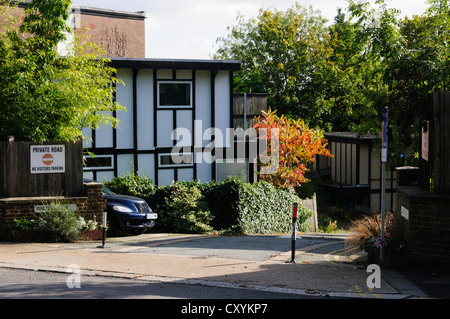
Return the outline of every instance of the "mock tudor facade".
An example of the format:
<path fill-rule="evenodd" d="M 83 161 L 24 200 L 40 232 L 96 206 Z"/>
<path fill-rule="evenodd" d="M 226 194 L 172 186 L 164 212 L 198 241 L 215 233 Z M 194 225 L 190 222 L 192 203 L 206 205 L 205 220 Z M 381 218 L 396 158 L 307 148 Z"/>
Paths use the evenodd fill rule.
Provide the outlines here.
<path fill-rule="evenodd" d="M 124 85 L 118 84 L 114 98 L 127 110 L 112 113 L 120 122 L 116 129 L 104 126 L 94 131 L 85 129 L 84 134 L 91 139 L 85 146 L 96 156 L 86 156 L 85 178 L 94 178 L 99 181 L 108 180 L 134 170 L 141 174 L 145 174 L 159 185 L 167 185 L 177 181 L 194 179 L 203 182 L 214 180 L 224 180 L 228 175 L 241 176 L 247 181 L 251 170 L 249 161 L 235 153 L 232 158 L 223 156 L 227 150 L 233 150 L 235 142 L 226 135 L 233 126 L 233 71 L 240 70 L 240 61 L 199 60 L 177 60 L 112 58 L 112 66 L 117 69 L 117 78 L 123 81 Z M 172 159 L 171 154 L 176 146 L 181 155 L 180 161 Z M 216 128 L 215 135 L 210 128 Z"/>

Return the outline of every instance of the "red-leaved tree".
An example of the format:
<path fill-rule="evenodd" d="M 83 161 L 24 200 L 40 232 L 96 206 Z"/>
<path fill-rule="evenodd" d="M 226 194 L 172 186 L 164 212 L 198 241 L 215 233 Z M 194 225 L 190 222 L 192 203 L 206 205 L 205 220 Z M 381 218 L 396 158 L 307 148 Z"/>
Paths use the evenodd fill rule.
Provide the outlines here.
<path fill-rule="evenodd" d="M 310 182 L 304 175 L 309 170 L 307 164 L 316 161 L 316 155 L 331 157 L 333 156 L 326 147 L 328 141 L 324 138 L 323 133 L 320 129 L 311 129 L 301 120 L 295 120 L 291 118 L 287 118 L 283 115 L 277 116 L 275 111 L 269 111 L 255 119 L 254 128 L 257 130 L 259 138 L 267 141 L 267 146 L 264 152 L 259 155 L 259 162 L 263 169 L 259 173 L 260 179 L 268 182 L 279 188 L 284 187 L 297 187 L 304 183 Z M 277 157 L 276 163 L 272 160 Z"/>

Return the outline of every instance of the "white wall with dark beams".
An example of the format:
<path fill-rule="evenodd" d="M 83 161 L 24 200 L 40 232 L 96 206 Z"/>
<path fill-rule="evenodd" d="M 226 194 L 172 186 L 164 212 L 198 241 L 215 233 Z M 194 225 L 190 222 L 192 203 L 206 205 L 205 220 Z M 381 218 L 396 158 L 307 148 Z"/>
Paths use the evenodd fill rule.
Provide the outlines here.
<path fill-rule="evenodd" d="M 210 127 L 216 127 L 224 132 L 232 126 L 232 91 L 233 71 L 240 69 L 240 63 L 236 61 L 190 60 L 120 59 L 112 59 L 112 66 L 117 69 L 117 78 L 123 81 L 125 85 L 117 85 L 115 99 L 127 109 L 111 114 L 120 120 L 117 130 L 106 126 L 94 131 L 84 130 L 85 134 L 93 140 L 86 142 L 86 148 L 97 156 L 89 160 L 84 173 L 85 177 L 102 181 L 135 170 L 140 174 L 145 174 L 159 185 L 167 185 L 175 181 L 197 179 L 204 183 L 216 178 L 217 163 L 211 163 L 211 153 L 206 147 L 211 144 Z M 169 155 L 176 144 L 183 147 L 183 162 L 173 164 Z M 215 141 L 215 147 L 228 147 L 226 139 Z M 180 136 L 181 131 L 177 130 L 173 138 L 172 131 L 178 128 L 183 128 L 191 134 Z"/>

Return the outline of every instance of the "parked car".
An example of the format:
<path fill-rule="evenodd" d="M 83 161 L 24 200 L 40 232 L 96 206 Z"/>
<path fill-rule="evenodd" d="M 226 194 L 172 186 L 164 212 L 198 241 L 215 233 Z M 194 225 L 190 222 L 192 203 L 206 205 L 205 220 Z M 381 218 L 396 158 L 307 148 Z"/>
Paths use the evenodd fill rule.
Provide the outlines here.
<path fill-rule="evenodd" d="M 107 200 L 107 212 L 108 232 L 113 234 L 120 230 L 129 231 L 136 234 L 143 233 L 148 229 L 154 226 L 157 218 L 157 213 L 154 213 L 145 200 L 137 197 L 117 194 L 108 189 L 104 184 L 103 186 L 103 198 Z M 89 179 L 84 179 L 84 183 L 91 183 L 96 181 Z"/>

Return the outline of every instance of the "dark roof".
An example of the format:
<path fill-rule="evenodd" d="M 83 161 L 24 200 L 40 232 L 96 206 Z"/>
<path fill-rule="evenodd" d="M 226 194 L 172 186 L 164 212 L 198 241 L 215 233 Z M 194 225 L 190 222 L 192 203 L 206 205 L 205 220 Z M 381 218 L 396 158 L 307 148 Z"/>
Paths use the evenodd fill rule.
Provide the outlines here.
<path fill-rule="evenodd" d="M 72 11 L 77 11 L 78 9 L 81 14 L 90 15 L 102 16 L 119 18 L 126 19 L 133 19 L 142 20 L 146 19 L 146 15 L 145 11 L 140 11 L 134 12 L 118 10 L 98 8 L 91 7 L 85 6 L 72 5 Z"/>
<path fill-rule="evenodd" d="M 125 68 L 138 69 L 163 69 L 186 70 L 223 70 L 236 71 L 241 69 L 241 61 L 225 60 L 213 60 L 179 59 L 165 59 L 143 58 L 111 58 L 111 66 L 117 69 Z"/>
<path fill-rule="evenodd" d="M 146 15 L 145 11 L 139 11 L 135 12 L 118 10 L 110 9 L 98 8 L 87 6 L 80 6 L 72 3 L 71 8 L 72 12 L 74 11 L 78 11 L 82 14 L 91 15 L 103 16 L 120 18 L 127 19 L 135 19 L 142 20 L 146 19 Z M 27 7 L 31 2 L 31 0 L 12 0 L 12 3 L 17 3 L 19 7 Z M 4 0 L 0 0 L 0 5 L 7 2 Z"/>
<path fill-rule="evenodd" d="M 373 135 L 365 135 L 361 136 L 356 133 L 352 132 L 324 132 L 324 137 L 330 141 L 340 142 L 344 143 L 361 144 L 369 144 L 370 142 L 380 138 Z"/>

